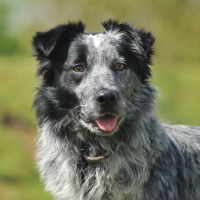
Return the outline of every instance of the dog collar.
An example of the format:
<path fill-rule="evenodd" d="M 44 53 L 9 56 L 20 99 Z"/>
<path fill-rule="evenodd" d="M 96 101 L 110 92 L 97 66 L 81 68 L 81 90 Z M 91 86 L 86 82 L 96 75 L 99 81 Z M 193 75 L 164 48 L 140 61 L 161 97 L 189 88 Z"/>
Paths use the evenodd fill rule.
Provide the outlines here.
<path fill-rule="evenodd" d="M 99 162 L 103 160 L 104 160 L 110 156 L 108 155 L 94 156 L 90 156 L 88 155 L 89 151 L 90 150 L 86 150 L 84 153 L 84 157 L 86 161 L 92 163 Z"/>

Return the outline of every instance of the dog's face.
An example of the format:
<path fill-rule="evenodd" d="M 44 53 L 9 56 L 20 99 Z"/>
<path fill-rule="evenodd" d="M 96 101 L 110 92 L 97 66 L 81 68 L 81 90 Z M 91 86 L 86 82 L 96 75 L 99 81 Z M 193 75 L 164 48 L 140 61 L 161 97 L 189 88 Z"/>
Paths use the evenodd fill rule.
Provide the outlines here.
<path fill-rule="evenodd" d="M 71 116 L 76 126 L 88 129 L 91 132 L 103 136 L 110 135 L 117 131 L 123 122 L 129 115 L 133 114 L 133 110 L 137 109 L 142 85 L 146 84 L 147 80 L 151 76 L 149 67 L 154 39 L 150 33 L 135 29 L 126 23 L 120 24 L 116 21 L 109 21 L 102 23 L 107 32 L 94 34 L 92 33 L 84 33 L 84 25 L 80 22 L 76 24 L 71 23 L 64 25 L 43 33 L 37 33 L 33 41 L 36 55 L 40 63 L 38 71 L 38 75 L 43 75 L 43 82 L 39 90 L 35 103 L 39 117 L 42 124 L 44 120 L 59 121 L 65 119 L 69 112 L 74 113 Z"/>

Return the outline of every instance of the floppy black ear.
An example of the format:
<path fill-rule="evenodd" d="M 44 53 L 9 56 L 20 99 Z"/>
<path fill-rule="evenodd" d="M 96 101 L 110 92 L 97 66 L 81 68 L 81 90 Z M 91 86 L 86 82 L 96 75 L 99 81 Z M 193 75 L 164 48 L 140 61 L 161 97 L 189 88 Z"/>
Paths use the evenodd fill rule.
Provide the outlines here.
<path fill-rule="evenodd" d="M 58 26 L 46 32 L 37 32 L 33 38 L 32 43 L 34 51 L 34 55 L 40 63 L 37 72 L 37 76 L 44 75 L 44 83 L 48 78 L 48 82 L 52 82 L 53 77 L 54 75 L 54 71 L 52 61 L 56 60 L 61 63 L 63 59 L 64 60 L 67 55 L 67 50 L 71 41 L 76 35 L 84 32 L 85 25 L 80 21 L 76 23 L 71 23 L 71 22 L 67 24 Z"/>
<path fill-rule="evenodd" d="M 152 36 L 150 32 L 147 32 L 142 29 L 137 29 L 130 25 L 126 23 L 120 23 L 116 20 L 110 20 L 112 19 L 109 20 L 102 23 L 102 24 L 106 30 L 107 31 L 114 31 L 122 33 L 124 33 L 122 41 L 122 46 L 124 41 L 126 47 L 129 46 L 129 51 L 132 51 L 132 57 L 136 57 L 137 66 L 135 66 L 135 69 L 141 78 L 143 80 L 144 80 L 148 79 L 151 75 L 151 71 L 149 67 L 148 68 L 148 64 L 151 64 L 151 56 L 152 56 L 154 52 L 152 47 L 155 40 L 153 36 Z"/>
<path fill-rule="evenodd" d="M 78 23 L 71 23 L 71 22 L 65 25 L 61 25 L 54 28 L 46 32 L 37 32 L 33 38 L 32 44 L 35 51 L 35 56 L 40 60 L 43 58 L 50 56 L 53 51 L 56 47 L 57 45 L 63 43 L 64 46 L 65 42 L 71 41 L 70 40 L 71 38 L 80 33 L 83 33 L 85 27 L 83 23 L 79 21 Z"/>
<path fill-rule="evenodd" d="M 142 29 L 138 31 L 139 36 L 141 40 L 141 44 L 148 61 L 148 64 L 151 64 L 151 58 L 154 53 L 153 46 L 153 45 L 155 41 L 155 39 L 150 32 L 147 32 Z"/>

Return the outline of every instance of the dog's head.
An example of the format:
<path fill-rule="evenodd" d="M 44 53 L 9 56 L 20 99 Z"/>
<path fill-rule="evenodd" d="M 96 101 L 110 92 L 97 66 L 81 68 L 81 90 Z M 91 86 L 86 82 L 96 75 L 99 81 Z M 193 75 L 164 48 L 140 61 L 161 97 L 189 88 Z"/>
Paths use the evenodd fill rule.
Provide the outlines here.
<path fill-rule="evenodd" d="M 84 33 L 84 26 L 81 22 L 68 24 L 59 26 L 47 32 L 37 32 L 33 39 L 33 46 L 35 51 L 35 55 L 40 62 L 37 74 L 43 77 L 42 83 L 38 90 L 35 103 L 40 125 L 46 120 L 53 122 L 64 122 L 66 120 L 74 122 L 75 126 L 87 129 L 91 132 L 101 135 L 111 135 L 119 129 L 124 120 L 136 114 L 136 110 L 141 110 L 141 105 L 148 107 L 148 95 L 144 92 L 148 88 L 148 80 L 151 75 L 149 66 L 153 52 L 152 47 L 154 39 L 150 33 L 143 30 L 138 30 L 126 23 L 119 23 L 113 20 L 108 20 L 102 24 L 106 30 L 104 33 Z"/>

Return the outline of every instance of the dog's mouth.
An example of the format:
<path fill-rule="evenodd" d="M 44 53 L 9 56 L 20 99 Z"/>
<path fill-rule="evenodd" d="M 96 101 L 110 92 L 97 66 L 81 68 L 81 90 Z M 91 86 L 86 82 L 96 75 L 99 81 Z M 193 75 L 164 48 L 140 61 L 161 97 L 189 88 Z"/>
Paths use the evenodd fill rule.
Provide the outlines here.
<path fill-rule="evenodd" d="M 82 118 L 83 125 L 87 127 L 91 132 L 96 132 L 97 134 L 100 130 L 101 133 L 100 133 L 102 136 L 102 132 L 106 134 L 113 133 L 113 132 L 116 128 L 119 120 L 119 118 L 118 116 L 113 114 L 107 113 L 98 117 L 93 120 L 88 120 L 85 116 L 85 115 L 81 113 L 80 116 L 81 120 Z"/>

